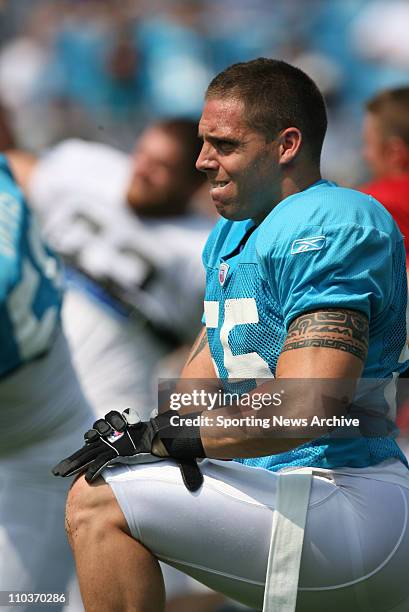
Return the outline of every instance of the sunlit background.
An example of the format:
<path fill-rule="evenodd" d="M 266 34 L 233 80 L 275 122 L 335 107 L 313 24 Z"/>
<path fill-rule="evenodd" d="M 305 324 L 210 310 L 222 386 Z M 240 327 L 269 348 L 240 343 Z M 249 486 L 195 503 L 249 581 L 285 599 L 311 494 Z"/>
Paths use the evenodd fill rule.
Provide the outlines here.
<path fill-rule="evenodd" d="M 378 89 L 409 82 L 409 2 L 405 0 L 77 0 L 2 0 L 0 4 L 0 101 L 7 110 L 19 145 L 37 152 L 67 136 L 78 136 L 108 143 L 125 150 L 130 149 L 138 132 L 149 120 L 176 115 L 199 116 L 205 87 L 213 75 L 231 63 L 261 56 L 281 58 L 300 66 L 316 80 L 326 96 L 330 118 L 330 128 L 325 147 L 323 171 L 326 176 L 352 186 L 367 177 L 360 156 L 360 127 L 364 101 Z"/>

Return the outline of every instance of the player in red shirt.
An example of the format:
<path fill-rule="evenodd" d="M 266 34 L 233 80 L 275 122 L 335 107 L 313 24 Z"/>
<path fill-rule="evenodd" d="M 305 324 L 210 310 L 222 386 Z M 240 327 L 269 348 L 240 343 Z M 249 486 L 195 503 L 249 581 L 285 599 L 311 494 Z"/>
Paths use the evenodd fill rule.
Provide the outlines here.
<path fill-rule="evenodd" d="M 367 102 L 363 133 L 363 154 L 369 168 L 373 175 L 373 180 L 359 187 L 361 191 L 371 195 L 381 202 L 394 218 L 404 236 L 408 271 L 409 269 L 409 87 L 402 87 L 382 91 Z M 398 413 L 398 424 L 405 435 L 409 438 L 409 398 L 402 405 Z M 409 378 L 409 371 L 404 373 L 405 378 Z M 399 403 L 408 393 L 404 392 Z"/>
<path fill-rule="evenodd" d="M 404 236 L 409 237 L 409 87 L 403 87 L 383 91 L 367 102 L 363 133 L 364 146 L 363 151 L 364 157 L 373 175 L 373 180 L 359 187 L 360 190 L 373 196 L 383 204 L 396 220 Z M 406 251 L 408 256 L 408 241 L 406 241 Z"/>

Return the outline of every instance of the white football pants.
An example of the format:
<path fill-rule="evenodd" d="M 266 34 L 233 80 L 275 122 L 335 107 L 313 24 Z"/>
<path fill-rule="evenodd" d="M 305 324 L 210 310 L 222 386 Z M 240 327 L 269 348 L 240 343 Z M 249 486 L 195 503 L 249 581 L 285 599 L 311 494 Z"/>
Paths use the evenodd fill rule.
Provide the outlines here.
<path fill-rule="evenodd" d="M 102 475 L 111 487 L 127 520 L 132 534 L 160 559 L 183 571 L 213 589 L 254 608 L 261 610 L 278 475 L 266 470 L 223 461 L 206 460 L 201 463 L 205 481 L 203 487 L 194 494 L 187 491 L 181 479 L 179 468 L 170 461 L 147 465 L 121 466 L 106 469 Z M 362 469 L 318 470 L 314 470 L 305 531 L 297 598 L 297 612 L 346 612 L 380 612 L 406 610 L 402 601 L 409 600 L 409 528 L 408 519 L 409 497 L 409 478 L 407 468 L 396 460 L 388 460 L 380 465 Z"/>

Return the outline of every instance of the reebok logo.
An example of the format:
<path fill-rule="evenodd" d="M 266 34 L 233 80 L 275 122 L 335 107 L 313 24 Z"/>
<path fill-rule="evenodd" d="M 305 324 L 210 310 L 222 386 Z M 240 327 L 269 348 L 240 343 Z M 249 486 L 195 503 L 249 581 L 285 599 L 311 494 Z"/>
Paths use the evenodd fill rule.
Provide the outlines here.
<path fill-rule="evenodd" d="M 295 240 L 292 244 L 291 249 L 291 254 L 293 255 L 310 251 L 314 251 L 321 250 L 325 244 L 326 236 L 317 236 L 315 237 L 311 237 L 300 239 Z"/>

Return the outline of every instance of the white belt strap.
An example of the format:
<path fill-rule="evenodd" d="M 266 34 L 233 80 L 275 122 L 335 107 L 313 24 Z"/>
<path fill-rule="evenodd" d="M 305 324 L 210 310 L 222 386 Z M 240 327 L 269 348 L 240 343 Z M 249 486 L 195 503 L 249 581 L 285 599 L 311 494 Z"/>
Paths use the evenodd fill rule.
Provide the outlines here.
<path fill-rule="evenodd" d="M 279 474 L 277 487 L 276 504 L 274 512 L 264 595 L 263 612 L 295 612 L 296 606 L 299 573 L 307 511 L 308 507 L 312 477 L 312 471 L 304 469 L 302 473 L 287 473 Z"/>

